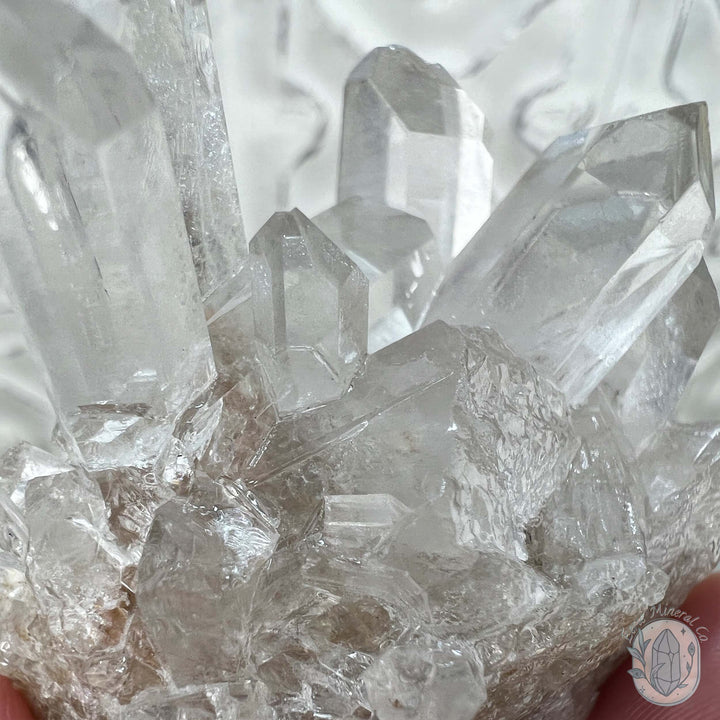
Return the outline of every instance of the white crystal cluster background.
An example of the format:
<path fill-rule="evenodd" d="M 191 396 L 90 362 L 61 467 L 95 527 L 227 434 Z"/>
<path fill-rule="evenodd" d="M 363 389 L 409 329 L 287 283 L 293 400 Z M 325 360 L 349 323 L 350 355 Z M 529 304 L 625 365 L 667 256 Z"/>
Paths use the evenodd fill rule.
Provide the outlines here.
<path fill-rule="evenodd" d="M 712 410 L 720 373 L 712 343 L 720 312 L 714 281 L 713 78 L 706 73 L 720 27 L 710 0 L 363 2 L 204 0 L 0 0 L 0 266 L 11 305 L 0 316 L 8 356 L 0 375 L 2 434 L 10 447 L 0 459 L 0 670 L 23 686 L 40 718 L 82 720 L 501 720 L 585 718 L 599 685 L 624 653 L 623 632 L 656 603 L 676 604 L 717 564 L 720 551 L 720 418 Z M 27 341 L 46 392 L 28 363 Z"/>

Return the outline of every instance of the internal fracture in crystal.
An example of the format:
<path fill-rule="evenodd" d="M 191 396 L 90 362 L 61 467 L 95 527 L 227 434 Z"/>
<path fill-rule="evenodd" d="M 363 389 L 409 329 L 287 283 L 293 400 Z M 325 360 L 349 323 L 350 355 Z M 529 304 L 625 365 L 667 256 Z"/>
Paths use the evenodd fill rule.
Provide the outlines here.
<path fill-rule="evenodd" d="M 492 159 L 484 143 L 485 121 L 483 114 L 441 66 L 427 63 L 406 48 L 391 46 L 372 50 L 353 71 L 346 83 L 338 196 L 341 201 L 356 196 L 381 202 L 425 219 L 436 237 L 441 255 L 446 262 L 460 251 L 489 215 L 492 184 Z"/>
<path fill-rule="evenodd" d="M 184 219 L 191 247 L 202 298 L 207 303 L 213 293 L 239 271 L 247 250 L 223 108 L 219 87 L 205 0 L 141 0 L 125 3 L 91 0 L 69 0 L 71 4 L 85 14 L 130 53 L 156 105 L 164 126 L 182 205 Z"/>

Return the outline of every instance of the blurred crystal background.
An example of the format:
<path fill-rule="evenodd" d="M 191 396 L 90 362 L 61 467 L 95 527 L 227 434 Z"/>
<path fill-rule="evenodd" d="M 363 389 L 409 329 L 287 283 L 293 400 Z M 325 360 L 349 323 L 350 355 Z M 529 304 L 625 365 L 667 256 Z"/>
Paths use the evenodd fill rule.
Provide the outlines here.
<path fill-rule="evenodd" d="M 208 0 L 215 48 L 247 235 L 251 238 L 274 210 L 296 207 L 311 217 L 334 204 L 344 80 L 361 58 L 374 47 L 394 43 L 408 46 L 429 62 L 440 62 L 460 83 L 486 115 L 495 163 L 494 202 L 500 201 L 538 155 L 555 137 L 588 126 L 689 101 L 707 100 L 714 146 L 720 148 L 720 87 L 715 74 L 720 62 L 720 1 L 714 0 L 352 0 Z M 0 289 L 0 452 L 20 439 L 44 446 L 54 422 L 39 376 L 25 350 L 21 328 Z M 718 398 L 697 386 L 691 402 L 697 417 L 717 416 Z M 717 343 L 712 343 L 701 364 L 715 364 Z M 111 5 L 121 0 L 96 0 L 98 5 Z M 720 276 L 708 258 L 715 280 Z"/>

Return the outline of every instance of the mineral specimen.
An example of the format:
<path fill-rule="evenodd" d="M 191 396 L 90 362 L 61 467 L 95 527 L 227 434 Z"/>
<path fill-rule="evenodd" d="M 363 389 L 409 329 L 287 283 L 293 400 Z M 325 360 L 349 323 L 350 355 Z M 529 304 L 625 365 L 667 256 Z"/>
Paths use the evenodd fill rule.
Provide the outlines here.
<path fill-rule="evenodd" d="M 202 297 L 205 301 L 240 269 L 242 260 L 247 251 L 217 75 L 212 49 L 205 1 L 187 0 L 140 0 L 121 4 L 113 0 L 71 0 L 71 4 L 85 13 L 130 53 L 155 101 L 165 129 Z"/>
<path fill-rule="evenodd" d="M 481 141 L 481 118 L 445 72 L 398 48 L 377 49 L 349 80 L 342 182 L 360 189 L 312 222 L 298 210 L 275 213 L 250 242 L 250 257 L 233 268 L 193 263 L 189 244 L 219 235 L 219 248 L 237 228 L 231 180 L 191 142 L 188 160 L 172 165 L 164 133 L 180 148 L 197 100 L 168 93 L 174 77 L 181 93 L 191 88 L 186 36 L 174 22 L 203 20 L 203 3 L 137 3 L 115 10 L 143 36 L 123 50 L 74 10 L 60 4 L 0 0 L 0 86 L 13 114 L 4 169 L 10 194 L 1 191 L 2 249 L 18 302 L 52 383 L 62 426 L 49 452 L 23 443 L 0 458 L 0 669 L 17 681 L 46 720 L 251 719 L 508 720 L 586 717 L 598 684 L 624 653 L 624 633 L 656 602 L 676 603 L 719 562 L 718 422 L 680 424 L 678 407 L 718 317 L 718 299 L 701 254 L 714 211 L 704 106 L 696 104 L 626 120 L 557 141 L 451 265 L 429 316 L 446 318 L 421 325 L 447 258 L 486 209 L 488 158 Z M 675 683 L 674 646 L 669 636 L 657 643 L 658 683 Z M 217 121 L 220 102 L 208 86 L 197 102 Z M 182 220 L 180 196 L 204 218 Z M 205 318 L 193 266 L 206 290 Z"/>
<path fill-rule="evenodd" d="M 355 196 L 377 200 L 425 219 L 436 236 L 442 256 L 446 261 L 458 253 L 490 213 L 492 160 L 484 143 L 484 116 L 442 67 L 428 64 L 405 48 L 392 46 L 373 50 L 353 71 L 346 84 L 339 187 L 340 201 Z"/>
<path fill-rule="evenodd" d="M 266 370 L 270 375 L 278 407 L 283 411 L 304 408 L 330 399 L 345 390 L 355 369 L 362 359 L 367 347 L 367 321 L 368 281 L 354 263 L 298 210 L 287 213 L 276 213 L 260 230 L 250 243 L 251 260 L 253 265 L 253 312 L 256 336 L 266 353 Z"/>

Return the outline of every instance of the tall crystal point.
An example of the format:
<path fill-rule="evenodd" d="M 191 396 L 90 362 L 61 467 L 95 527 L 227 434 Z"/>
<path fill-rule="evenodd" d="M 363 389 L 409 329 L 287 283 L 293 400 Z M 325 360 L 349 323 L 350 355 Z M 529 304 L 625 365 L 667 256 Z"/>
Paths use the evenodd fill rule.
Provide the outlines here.
<path fill-rule="evenodd" d="M 47 371 L 60 419 L 71 428 L 79 416 L 131 407 L 133 413 L 116 416 L 114 432 L 121 434 L 120 425 L 146 418 L 167 418 L 212 379 L 214 366 L 176 185 L 161 120 L 130 57 L 83 16 L 62 4 L 1 0 L 0 5 L 0 89 L 18 115 L 5 147 L 5 175 L 26 231 L 4 232 L 0 249 L 33 342 Z M 10 215 L 6 228 L 15 228 L 17 217 Z M 108 443 L 107 433 L 92 442 Z"/>
<path fill-rule="evenodd" d="M 238 271 L 247 250 L 216 67 L 212 49 L 206 2 L 202 0 L 135 0 L 125 3 L 90 0 L 69 0 L 71 4 L 87 16 L 130 53 L 157 106 L 163 121 L 181 197 L 185 222 L 191 245 L 202 297 L 211 304 L 210 295 Z"/>
<path fill-rule="evenodd" d="M 141 0 L 128 5 L 129 24 L 125 33 L 129 40 L 128 45 L 157 105 L 163 120 L 181 196 L 186 226 L 190 240 L 202 297 L 206 299 L 224 282 L 238 272 L 247 250 L 216 67 L 212 51 L 206 2 L 194 0 Z"/>
<path fill-rule="evenodd" d="M 714 217 L 713 185 L 706 105 L 699 103 L 668 109 L 612 123 L 561 138 L 551 145 L 511 192 L 451 266 L 429 314 L 429 319 L 443 318 L 453 323 L 493 326 L 514 349 L 551 375 L 573 403 L 582 401 L 631 346 L 699 264 Z"/>
<path fill-rule="evenodd" d="M 250 248 L 253 271 L 253 308 L 255 331 L 267 356 L 267 370 L 280 411 L 287 411 L 318 404 L 340 395 L 347 387 L 366 351 L 367 335 L 368 282 L 358 267 L 300 211 L 274 213 L 251 241 Z"/>
<path fill-rule="evenodd" d="M 485 119 L 483 114 L 441 66 L 426 63 L 405 47 L 391 46 L 374 49 L 353 71 L 346 82 L 339 184 L 339 200 L 355 196 L 378 200 L 426 220 L 437 238 L 443 257 L 448 260 L 459 252 L 490 213 L 492 160 L 483 141 Z"/>

